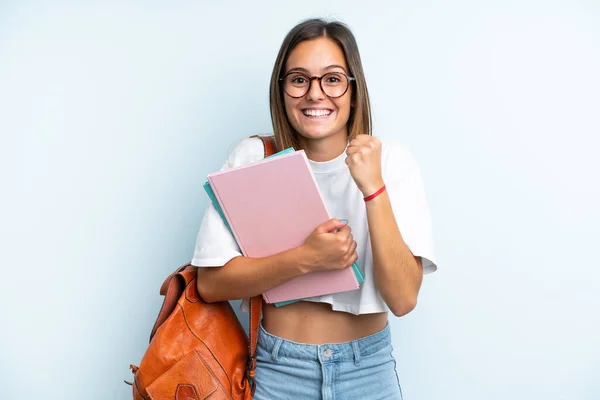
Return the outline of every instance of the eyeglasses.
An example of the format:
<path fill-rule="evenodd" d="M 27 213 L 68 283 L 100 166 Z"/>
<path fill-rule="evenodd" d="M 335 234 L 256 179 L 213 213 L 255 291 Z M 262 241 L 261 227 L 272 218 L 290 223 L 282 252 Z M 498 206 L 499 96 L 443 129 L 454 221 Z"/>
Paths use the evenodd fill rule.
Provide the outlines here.
<path fill-rule="evenodd" d="M 350 77 L 343 73 L 339 72 L 333 72 L 327 73 L 320 77 L 315 76 L 311 77 L 301 72 L 290 72 L 283 77 L 279 79 L 283 84 L 283 89 L 287 95 L 293 98 L 300 98 L 304 96 L 309 92 L 312 81 L 317 80 L 323 93 L 330 98 L 338 98 L 344 95 L 348 91 L 349 82 L 357 80 L 353 77 Z"/>

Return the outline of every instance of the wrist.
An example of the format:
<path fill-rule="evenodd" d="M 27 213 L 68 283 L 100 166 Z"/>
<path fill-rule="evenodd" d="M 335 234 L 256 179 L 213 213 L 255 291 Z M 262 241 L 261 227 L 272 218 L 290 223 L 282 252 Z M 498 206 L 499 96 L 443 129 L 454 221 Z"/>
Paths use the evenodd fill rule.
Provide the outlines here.
<path fill-rule="evenodd" d="M 372 194 L 374 193 L 382 187 L 385 183 L 383 179 L 381 178 L 377 178 L 379 179 L 374 179 L 364 185 L 359 185 L 359 188 L 363 196 L 363 197 L 367 197 Z"/>
<path fill-rule="evenodd" d="M 380 195 L 385 191 L 386 191 L 386 187 L 384 183 L 380 183 L 382 184 L 380 185 L 374 189 L 371 189 L 367 192 L 363 192 L 363 198 L 365 202 L 371 201 Z"/>
<path fill-rule="evenodd" d="M 297 247 L 291 250 L 290 251 L 292 258 L 297 269 L 302 275 L 309 273 L 313 271 L 313 263 L 310 261 L 314 258 L 310 256 L 310 251 L 305 244 Z"/>

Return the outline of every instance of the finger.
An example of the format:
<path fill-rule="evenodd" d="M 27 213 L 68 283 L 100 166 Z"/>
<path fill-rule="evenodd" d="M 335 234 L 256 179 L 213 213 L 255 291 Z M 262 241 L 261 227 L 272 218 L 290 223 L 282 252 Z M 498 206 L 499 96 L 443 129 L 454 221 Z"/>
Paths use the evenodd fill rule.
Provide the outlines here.
<path fill-rule="evenodd" d="M 372 136 L 368 135 L 360 134 L 362 135 L 356 135 L 358 136 L 351 141 L 350 140 L 349 146 L 360 146 L 367 142 L 371 140 Z"/>
<path fill-rule="evenodd" d="M 356 147 L 365 147 L 373 149 L 380 147 L 380 143 L 381 143 L 379 139 L 373 136 L 362 134 L 364 135 L 358 135 L 357 138 L 352 140 L 349 144 L 349 146 Z"/>
<path fill-rule="evenodd" d="M 345 227 L 347 226 L 347 222 L 344 222 L 336 218 L 333 218 L 323 223 L 316 228 L 317 233 L 327 233 L 332 232 Z"/>
<path fill-rule="evenodd" d="M 344 257 L 344 259 L 342 263 L 345 266 L 342 268 L 346 268 L 350 267 L 357 261 L 358 257 L 357 253 L 355 252 L 353 252 Z"/>
<path fill-rule="evenodd" d="M 347 224 L 346 226 L 340 229 L 336 234 L 340 240 L 341 242 L 345 243 L 349 240 L 348 239 L 352 237 L 350 228 Z"/>
<path fill-rule="evenodd" d="M 346 157 L 346 163 L 349 165 L 353 163 L 357 163 L 361 161 L 363 157 L 363 156 L 360 150 Z"/>
<path fill-rule="evenodd" d="M 348 232 L 348 236 L 345 236 L 344 239 L 344 245 L 346 249 L 350 247 L 351 246 L 353 241 L 354 241 L 354 238 L 350 232 Z"/>
<path fill-rule="evenodd" d="M 351 147 L 348 147 L 346 150 L 347 157 L 348 156 L 352 156 L 352 155 L 357 153 L 361 151 L 361 147 L 355 146 Z"/>
<path fill-rule="evenodd" d="M 357 244 L 352 237 L 352 240 L 348 249 L 347 256 L 351 256 L 352 254 L 356 252 Z"/>
<path fill-rule="evenodd" d="M 339 232 L 351 232 L 352 230 L 350 226 L 349 225 L 345 225 L 345 226 L 339 229 Z"/>
<path fill-rule="evenodd" d="M 350 266 L 355 262 L 358 260 L 358 254 L 355 252 L 354 252 L 351 257 L 349 261 L 349 266 Z"/>
<path fill-rule="evenodd" d="M 354 161 L 365 160 L 369 159 L 370 154 L 373 154 L 373 150 L 367 147 L 361 147 L 356 151 L 349 155 L 347 156 L 354 159 L 356 160 Z"/>
<path fill-rule="evenodd" d="M 353 239 L 351 234 L 348 232 L 337 232 L 336 235 L 337 242 L 340 244 L 340 247 L 345 254 L 346 250 L 350 244 Z"/>

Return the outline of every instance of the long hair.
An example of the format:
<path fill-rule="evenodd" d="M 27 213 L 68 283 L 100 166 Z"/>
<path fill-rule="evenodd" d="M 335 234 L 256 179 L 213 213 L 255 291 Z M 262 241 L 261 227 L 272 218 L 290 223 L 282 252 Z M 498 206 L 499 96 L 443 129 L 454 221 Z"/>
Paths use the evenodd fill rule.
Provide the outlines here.
<path fill-rule="evenodd" d="M 322 37 L 327 37 L 335 41 L 343 51 L 349 69 L 348 73 L 355 78 L 352 94 L 350 116 L 347 124 L 349 140 L 353 139 L 359 134 L 372 134 L 372 126 L 370 104 L 364 73 L 358 47 L 354 36 L 346 25 L 337 21 L 328 22 L 322 19 L 309 19 L 295 26 L 287 35 L 282 44 L 275 62 L 270 81 L 270 113 L 277 144 L 279 150 L 292 147 L 298 150 L 301 146 L 296 132 L 289 122 L 285 109 L 282 86 L 280 79 L 283 75 L 288 58 L 293 49 L 301 42 Z"/>

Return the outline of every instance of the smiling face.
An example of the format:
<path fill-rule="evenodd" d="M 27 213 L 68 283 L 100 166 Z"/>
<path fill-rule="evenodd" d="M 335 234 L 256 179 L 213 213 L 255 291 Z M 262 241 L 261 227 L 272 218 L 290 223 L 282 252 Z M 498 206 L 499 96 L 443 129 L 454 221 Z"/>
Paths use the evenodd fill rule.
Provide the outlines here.
<path fill-rule="evenodd" d="M 347 141 L 347 123 L 350 115 L 352 92 L 352 85 L 349 85 L 348 89 L 344 95 L 338 98 L 328 98 L 322 90 L 317 80 L 313 80 L 310 89 L 306 95 L 300 98 L 293 98 L 284 93 L 285 110 L 289 121 L 296 132 L 301 136 L 300 140 L 305 139 L 312 140 L 339 137 Z M 320 37 L 316 39 L 301 42 L 291 52 L 285 66 L 285 74 L 294 71 L 303 73 L 310 77 L 323 75 L 330 72 L 341 72 L 349 76 L 348 69 L 343 51 L 336 42 L 327 37 Z"/>

